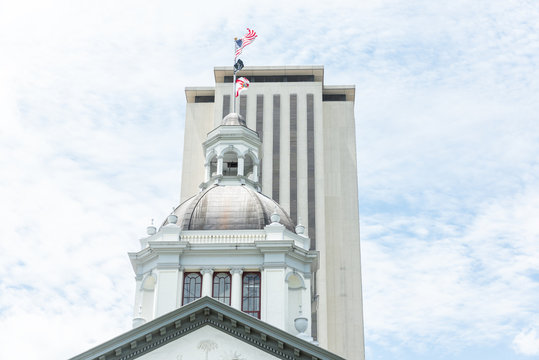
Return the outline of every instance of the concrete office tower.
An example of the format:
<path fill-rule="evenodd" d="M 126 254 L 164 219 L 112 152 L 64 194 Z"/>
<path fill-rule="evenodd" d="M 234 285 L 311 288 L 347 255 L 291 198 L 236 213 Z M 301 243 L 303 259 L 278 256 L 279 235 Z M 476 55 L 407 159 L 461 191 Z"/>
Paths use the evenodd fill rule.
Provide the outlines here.
<path fill-rule="evenodd" d="M 248 127 L 258 132 L 262 145 L 259 179 L 263 193 L 280 204 L 296 224 L 300 222 L 306 226 L 306 234 L 312 239 L 311 248 L 320 252 L 319 270 L 314 274 L 315 284 L 313 288 L 313 334 L 321 346 L 348 359 L 364 359 L 364 348 L 357 179 L 357 168 L 354 111 L 355 86 L 324 86 L 324 66 L 245 67 L 238 75 L 250 79 L 250 87 L 237 100 L 237 111 L 246 121 Z M 186 87 L 187 100 L 181 194 L 182 202 L 198 191 L 205 178 L 205 160 L 201 147 L 207 136 L 233 108 L 232 67 L 215 67 L 215 87 Z"/>

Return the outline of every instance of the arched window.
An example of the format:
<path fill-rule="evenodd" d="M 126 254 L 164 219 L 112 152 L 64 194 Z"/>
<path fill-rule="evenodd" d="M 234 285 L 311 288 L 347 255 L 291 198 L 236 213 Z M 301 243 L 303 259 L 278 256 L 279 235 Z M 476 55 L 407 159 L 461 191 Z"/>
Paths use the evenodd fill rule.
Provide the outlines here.
<path fill-rule="evenodd" d="M 185 305 L 198 299 L 201 297 L 201 293 L 202 277 L 200 273 L 186 273 L 184 278 L 183 295 L 183 299 L 182 304 Z"/>
<path fill-rule="evenodd" d="M 242 311 L 252 316 L 260 319 L 260 292 L 261 286 L 260 273 L 243 273 L 242 300 Z"/>
<path fill-rule="evenodd" d="M 301 315 L 300 311 L 302 311 L 302 298 L 304 291 L 305 287 L 304 282 L 302 278 L 299 274 L 291 272 L 286 277 L 286 281 L 288 285 L 288 318 L 289 320 L 286 325 L 287 330 L 292 333 L 297 333 L 294 324 L 294 319 L 300 316 L 305 316 L 305 314 Z"/>
<path fill-rule="evenodd" d="M 237 176 L 238 174 L 238 158 L 236 153 L 234 152 L 228 152 L 224 154 L 223 159 L 223 176 Z"/>
<path fill-rule="evenodd" d="M 221 272 L 222 273 L 215 273 L 213 280 L 213 290 L 212 297 L 221 302 L 225 304 L 230 305 L 231 293 L 231 277 L 229 273 L 225 273 Z"/>

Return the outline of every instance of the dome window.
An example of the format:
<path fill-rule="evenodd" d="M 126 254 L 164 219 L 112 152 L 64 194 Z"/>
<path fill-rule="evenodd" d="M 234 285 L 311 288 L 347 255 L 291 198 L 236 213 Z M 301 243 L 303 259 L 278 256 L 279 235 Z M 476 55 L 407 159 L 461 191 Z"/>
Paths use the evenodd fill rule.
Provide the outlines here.
<path fill-rule="evenodd" d="M 213 283 L 213 292 L 212 297 L 217 300 L 225 304 L 230 305 L 231 297 L 231 275 L 228 273 L 221 272 L 214 274 Z"/>
<path fill-rule="evenodd" d="M 256 272 L 256 273 L 243 273 L 242 300 L 242 311 L 256 318 L 260 319 L 260 298 L 261 282 L 260 273 Z"/>
<path fill-rule="evenodd" d="M 201 297 L 202 281 L 202 277 L 200 273 L 186 273 L 184 279 L 183 294 L 183 298 L 182 305 L 186 305 L 191 302 L 195 301 Z"/>

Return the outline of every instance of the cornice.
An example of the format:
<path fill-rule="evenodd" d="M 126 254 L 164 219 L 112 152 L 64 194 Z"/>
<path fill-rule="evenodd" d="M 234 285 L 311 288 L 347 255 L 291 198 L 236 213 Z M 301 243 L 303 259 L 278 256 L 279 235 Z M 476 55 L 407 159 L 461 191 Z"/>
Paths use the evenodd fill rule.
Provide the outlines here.
<path fill-rule="evenodd" d="M 255 241 L 255 246 L 259 249 L 261 253 L 276 252 L 287 252 L 294 247 L 294 240 L 265 240 L 263 241 Z"/>
<path fill-rule="evenodd" d="M 125 360 L 137 358 L 202 327 L 208 325 L 272 355 L 280 359 L 295 360 L 316 360 L 320 359 L 341 360 L 342 358 L 295 336 L 208 297 L 205 297 L 162 316 L 83 353 L 72 358 L 71 360 Z"/>

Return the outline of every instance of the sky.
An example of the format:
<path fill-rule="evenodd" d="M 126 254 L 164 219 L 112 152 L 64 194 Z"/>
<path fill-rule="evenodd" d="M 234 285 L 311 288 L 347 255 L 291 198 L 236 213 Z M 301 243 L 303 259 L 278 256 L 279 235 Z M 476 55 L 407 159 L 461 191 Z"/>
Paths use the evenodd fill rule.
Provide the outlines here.
<path fill-rule="evenodd" d="M 450 359 L 539 360 L 539 20 L 539 1 L 483 0 L 262 1 L 245 3 L 214 1 L 45 1 L 0 1 L 0 323 L 0 359 L 66 359 L 131 329 L 135 282 L 127 251 L 136 251 L 151 219 L 161 222 L 179 201 L 186 86 L 213 86 L 213 66 L 232 66 L 234 37 L 242 36 L 248 27 L 258 32 L 257 40 L 243 51 L 245 66 L 284 65 L 324 65 L 326 85 L 356 85 L 355 111 L 358 157 L 359 198 L 366 353 L 366 359 Z"/>

